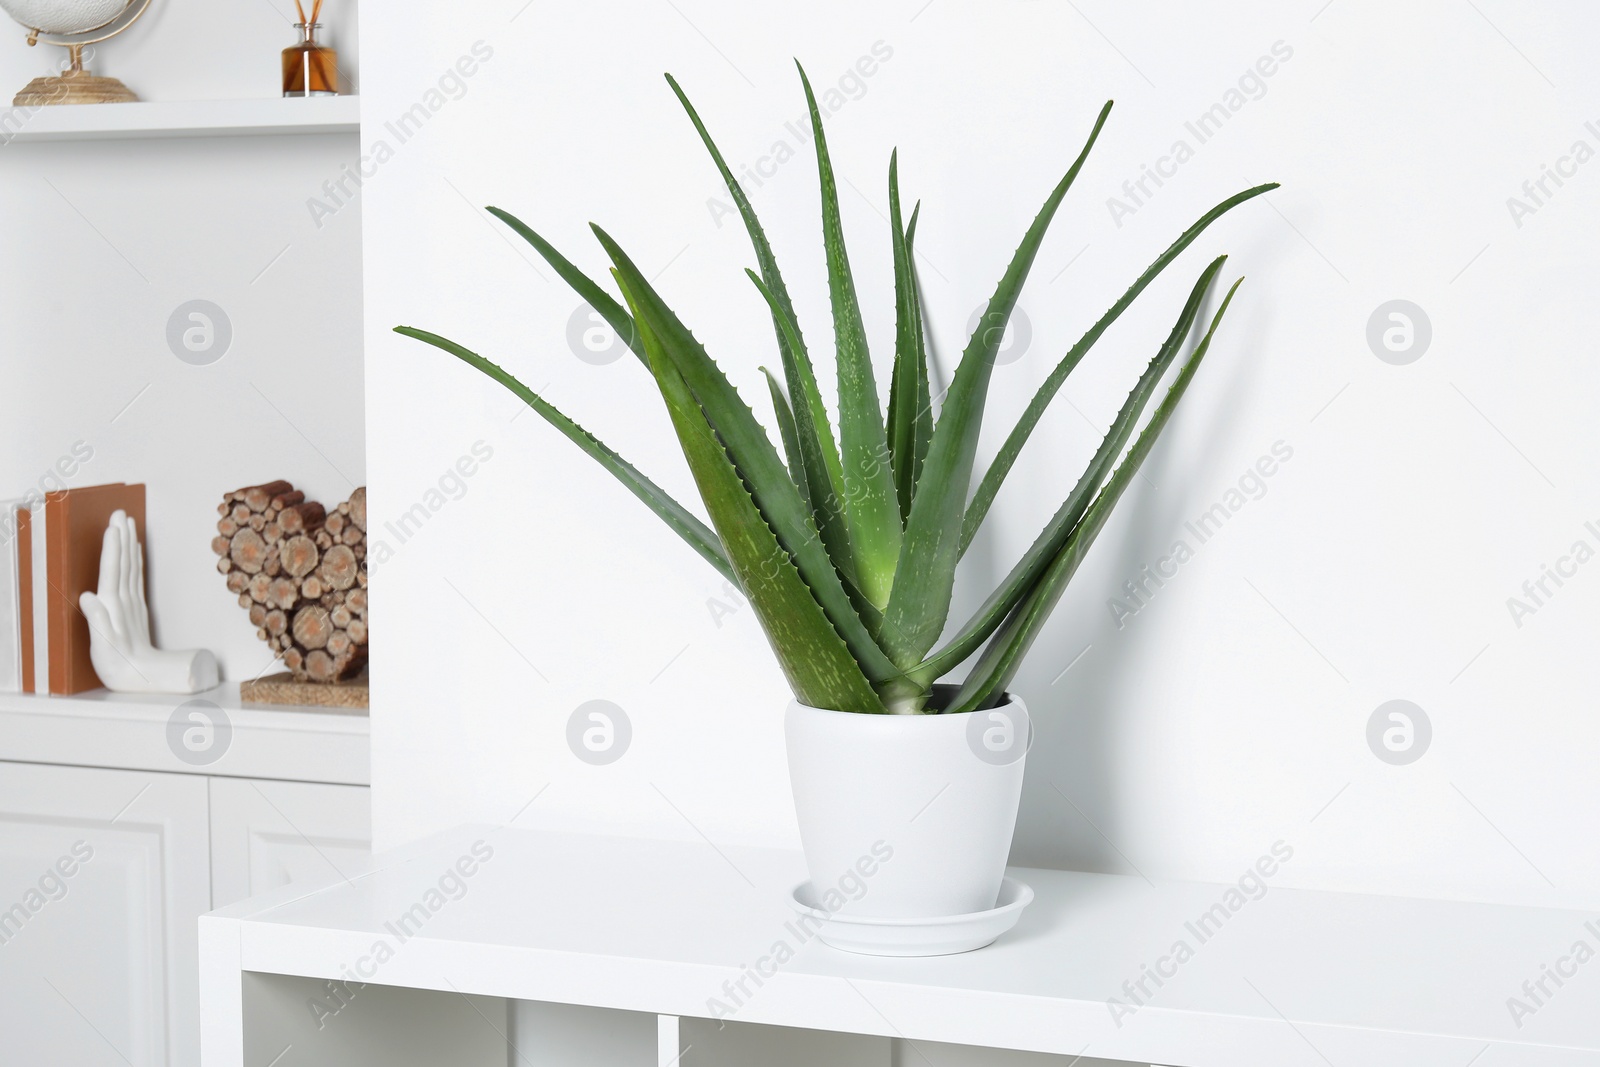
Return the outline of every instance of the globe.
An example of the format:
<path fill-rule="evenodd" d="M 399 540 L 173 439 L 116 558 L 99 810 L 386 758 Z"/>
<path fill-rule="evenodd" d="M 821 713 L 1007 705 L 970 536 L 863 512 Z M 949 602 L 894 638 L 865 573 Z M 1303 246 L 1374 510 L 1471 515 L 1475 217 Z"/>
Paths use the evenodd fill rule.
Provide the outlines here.
<path fill-rule="evenodd" d="M 118 16 L 128 5 L 128 0 L 0 0 L 0 8 L 25 27 L 50 34 L 64 35 L 81 33 L 105 25 Z"/>

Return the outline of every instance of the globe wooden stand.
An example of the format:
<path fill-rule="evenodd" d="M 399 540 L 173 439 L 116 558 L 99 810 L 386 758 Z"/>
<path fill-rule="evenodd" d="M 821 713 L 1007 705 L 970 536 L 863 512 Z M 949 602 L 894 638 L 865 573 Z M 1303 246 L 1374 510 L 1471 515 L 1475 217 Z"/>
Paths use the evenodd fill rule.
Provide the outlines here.
<path fill-rule="evenodd" d="M 139 98 L 118 79 L 94 75 L 84 68 L 84 48 L 111 38 L 126 29 L 148 8 L 150 0 L 128 0 L 124 10 L 109 22 L 70 34 L 44 35 L 40 29 L 31 29 L 26 42 L 31 48 L 41 40 L 67 48 L 69 53 L 69 68 L 56 76 L 36 78 L 13 97 L 13 107 L 30 107 L 77 104 L 136 102 Z"/>
<path fill-rule="evenodd" d="M 125 102 L 136 102 L 139 98 L 117 78 L 97 76 L 78 68 L 56 76 L 35 78 L 13 98 L 13 106 L 20 107 Z"/>

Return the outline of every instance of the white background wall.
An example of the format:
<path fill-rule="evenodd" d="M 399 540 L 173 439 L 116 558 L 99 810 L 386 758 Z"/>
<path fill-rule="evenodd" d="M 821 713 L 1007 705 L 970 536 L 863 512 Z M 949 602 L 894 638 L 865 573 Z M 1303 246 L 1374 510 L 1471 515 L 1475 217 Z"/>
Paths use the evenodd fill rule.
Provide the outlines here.
<path fill-rule="evenodd" d="M 357 153 L 353 135 L 36 143 L 8 138 L 28 116 L 1 112 L 0 191 L 8 253 L 0 256 L 4 344 L 0 351 L 0 498 L 21 497 L 81 440 L 94 455 L 65 483 L 146 482 L 148 586 L 158 644 L 216 649 L 227 678 L 252 677 L 273 661 L 218 573 L 209 547 L 222 491 L 285 477 L 316 499 L 335 504 L 365 481 L 360 318 L 360 212 L 342 211 L 316 225 L 305 203 Z M 280 10 L 267 3 L 221 7 L 198 0 L 156 0 L 145 19 L 100 49 L 90 68 L 122 79 L 145 100 L 230 99 L 280 95 L 278 51 L 295 39 Z M 173 310 L 196 298 L 220 305 L 232 326 L 232 343 L 221 359 L 205 367 L 184 363 L 169 348 L 166 331 Z M 60 48 L 26 48 L 24 31 L 3 19 L 0 23 L 0 97 L 6 100 L 36 74 L 50 74 L 65 54 Z M 330 0 L 327 23 L 345 49 L 342 65 L 355 74 L 354 6 Z"/>
<path fill-rule="evenodd" d="M 917 247 L 938 351 L 952 354 L 1046 191 L 1072 158 L 1105 97 L 1118 100 L 1110 125 L 1059 218 L 1022 300 L 1033 340 L 996 378 L 985 444 L 991 449 L 1061 353 L 1192 218 L 1233 190 L 1276 178 L 1285 188 L 1230 215 L 1140 300 L 1066 386 L 1009 482 L 960 596 L 968 606 L 1026 545 L 1070 484 L 1207 258 L 1223 250 L 1249 279 L 1181 414 L 1059 608 L 1017 684 L 1038 724 L 1014 858 L 1029 863 L 1229 881 L 1279 838 L 1296 848 L 1281 884 L 1533 903 L 1593 903 L 1600 890 L 1593 657 L 1600 564 L 1585 566 L 1519 628 L 1505 602 L 1600 520 L 1592 434 L 1598 161 L 1586 164 L 1518 227 L 1505 202 L 1580 139 L 1600 150 L 1599 77 L 1584 45 L 1600 27 L 1588 5 L 1475 0 L 1080 4 L 947 0 L 782 6 L 684 0 L 593 5 L 496 0 L 438 12 L 369 8 L 365 21 L 364 151 L 395 150 L 365 187 L 367 394 L 373 517 L 392 520 L 421 501 L 431 516 L 375 573 L 374 784 L 380 846 L 469 819 L 734 841 L 794 843 L 779 724 L 786 691 L 749 610 L 714 619 L 722 581 L 579 452 L 489 381 L 387 328 L 405 322 L 443 331 L 510 367 L 685 500 L 693 490 L 650 382 L 631 358 L 598 367 L 577 359 L 566 338 L 577 299 L 478 207 L 510 208 L 595 272 L 604 264 L 583 223 L 598 219 L 632 251 L 760 412 L 767 410 L 756 366 L 776 360 L 768 320 L 741 272 L 752 260 L 738 220 L 713 217 L 719 181 L 659 73 L 677 73 L 733 161 L 753 162 L 781 139 L 803 152 L 753 192 L 817 351 L 828 341 L 814 166 L 785 124 L 804 114 L 791 56 L 831 86 L 879 43 L 893 53 L 827 123 L 869 332 L 884 365 L 892 329 L 884 167 L 898 144 L 904 191 L 926 202 Z M 1159 557 L 1280 440 L 1293 456 L 1123 629 L 1106 607 L 1125 579 Z M 582 764 L 564 741 L 568 715 L 591 698 L 616 701 L 633 721 L 632 748 L 609 767 Z M 1412 765 L 1390 766 L 1368 749 L 1367 720 L 1389 699 L 1414 700 L 1432 721 L 1432 746 Z M 1365 339 L 1369 315 L 1392 298 L 1415 301 L 1433 324 L 1430 348 L 1405 367 L 1379 361 Z M 1210 141 L 1199 146 L 1185 128 L 1277 45 L 1292 52 Z M 422 132 L 401 146 L 381 124 L 412 107 L 480 40 L 493 56 L 445 93 Z M 1120 226 L 1106 202 L 1182 137 L 1196 153 Z M 494 450 L 454 498 L 427 493 L 478 440 Z"/>

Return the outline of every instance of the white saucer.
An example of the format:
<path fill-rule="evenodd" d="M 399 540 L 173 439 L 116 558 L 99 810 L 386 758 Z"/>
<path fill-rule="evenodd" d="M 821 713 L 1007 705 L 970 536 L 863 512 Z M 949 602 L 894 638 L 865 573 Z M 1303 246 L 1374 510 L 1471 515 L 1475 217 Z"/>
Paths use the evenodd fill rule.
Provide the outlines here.
<path fill-rule="evenodd" d="M 792 891 L 790 902 L 795 911 L 820 923 L 816 935 L 826 944 L 845 951 L 882 956 L 916 957 L 961 953 L 985 947 L 1014 926 L 1035 895 L 1030 886 L 1007 877 L 1002 882 L 994 909 L 932 919 L 878 918 L 829 913 L 815 905 L 810 881 L 802 882 Z"/>

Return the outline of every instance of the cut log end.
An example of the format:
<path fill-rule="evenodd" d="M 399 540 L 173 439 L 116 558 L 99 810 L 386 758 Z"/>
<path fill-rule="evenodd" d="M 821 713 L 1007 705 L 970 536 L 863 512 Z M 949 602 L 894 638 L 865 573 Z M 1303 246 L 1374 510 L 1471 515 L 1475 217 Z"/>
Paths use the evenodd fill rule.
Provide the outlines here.
<path fill-rule="evenodd" d="M 304 535 L 297 535 L 281 543 L 280 556 L 284 571 L 294 578 L 302 578 L 315 568 L 320 559 L 320 553 L 313 541 Z"/>
<path fill-rule="evenodd" d="M 278 577 L 271 584 L 268 591 L 268 600 L 278 608 L 286 610 L 292 608 L 299 597 L 299 592 L 295 583 L 288 578 Z"/>
<path fill-rule="evenodd" d="M 321 649 L 317 649 L 308 653 L 305 662 L 305 669 L 308 676 L 312 681 L 325 683 L 334 681 L 336 676 L 335 660 L 329 653 Z"/>
<path fill-rule="evenodd" d="M 249 574 L 255 574 L 261 570 L 267 554 L 267 545 L 258 532 L 246 526 L 238 530 L 230 540 L 230 557 L 234 565 Z"/>
<path fill-rule="evenodd" d="M 292 485 L 286 481 L 281 480 L 247 488 L 237 492 L 240 500 L 252 513 L 259 513 L 265 510 L 274 497 L 292 490 Z"/>
<path fill-rule="evenodd" d="M 349 516 L 352 522 L 364 532 L 367 528 L 367 488 L 363 486 L 356 489 L 348 500 L 349 508 Z"/>
<path fill-rule="evenodd" d="M 319 574 L 331 587 L 342 590 L 348 589 L 356 583 L 359 564 L 352 549 L 348 545 L 338 544 L 328 549 L 323 557 Z"/>
<path fill-rule="evenodd" d="M 316 502 L 305 502 L 285 507 L 278 517 L 278 522 L 285 534 L 305 533 L 321 526 L 325 518 L 325 511 L 322 505 Z"/>
<path fill-rule="evenodd" d="M 293 637 L 298 645 L 309 650 L 321 649 L 325 646 L 334 629 L 327 610 L 318 605 L 302 607 L 295 615 L 292 626 Z"/>

